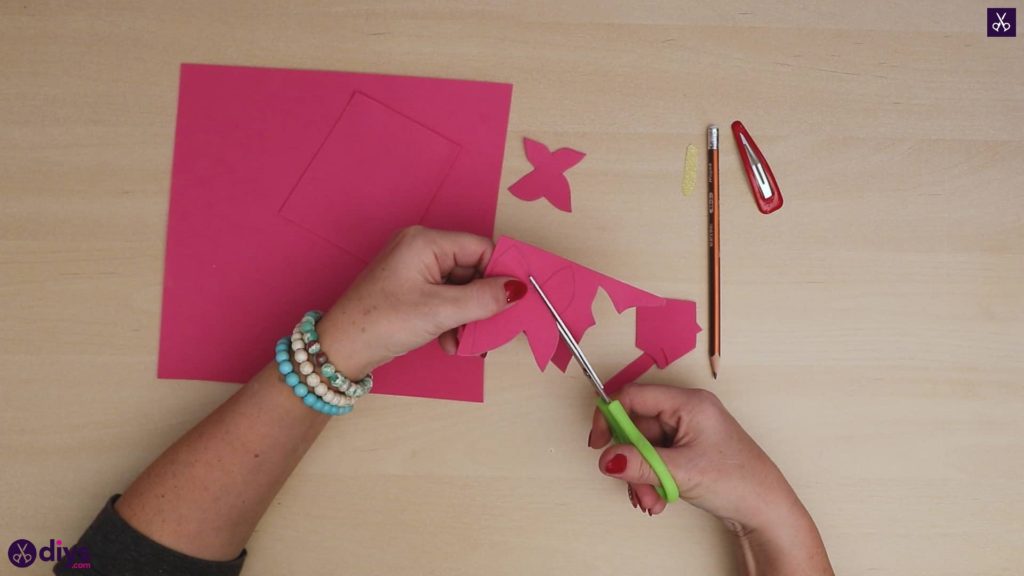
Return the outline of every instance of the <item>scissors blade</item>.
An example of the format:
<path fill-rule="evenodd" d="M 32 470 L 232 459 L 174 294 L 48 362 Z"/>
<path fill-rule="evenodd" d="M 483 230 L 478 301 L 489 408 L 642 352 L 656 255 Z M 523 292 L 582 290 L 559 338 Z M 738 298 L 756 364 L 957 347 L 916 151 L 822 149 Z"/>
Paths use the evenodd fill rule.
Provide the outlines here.
<path fill-rule="evenodd" d="M 528 278 L 553 317 L 560 335 L 562 339 L 570 349 L 575 359 L 600 396 L 606 403 L 611 402 L 604 389 L 603 384 L 584 354 L 579 344 L 572 335 L 568 328 L 548 298 L 546 294 L 531 274 Z"/>

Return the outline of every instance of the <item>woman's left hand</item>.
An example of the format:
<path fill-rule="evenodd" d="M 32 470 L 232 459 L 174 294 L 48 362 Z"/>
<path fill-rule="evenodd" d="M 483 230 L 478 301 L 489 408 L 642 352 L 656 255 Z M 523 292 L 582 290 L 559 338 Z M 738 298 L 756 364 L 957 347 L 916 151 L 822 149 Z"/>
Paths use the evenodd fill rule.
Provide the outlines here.
<path fill-rule="evenodd" d="M 347 377 L 357 379 L 377 366 L 419 347 L 436 338 L 446 353 L 454 354 L 458 344 L 455 330 L 461 325 L 497 314 L 512 305 L 526 293 L 526 285 L 514 278 L 502 277 L 480 278 L 495 246 L 490 239 L 470 234 L 412 227 L 401 231 L 367 268 L 317 325 L 324 351 Z"/>

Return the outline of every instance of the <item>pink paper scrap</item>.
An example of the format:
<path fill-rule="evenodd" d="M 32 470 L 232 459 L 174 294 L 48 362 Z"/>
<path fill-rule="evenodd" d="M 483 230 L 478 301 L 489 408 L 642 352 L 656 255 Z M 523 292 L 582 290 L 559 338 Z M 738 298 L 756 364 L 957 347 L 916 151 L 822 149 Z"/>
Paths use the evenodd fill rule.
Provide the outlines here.
<path fill-rule="evenodd" d="M 585 153 L 569 148 L 561 148 L 551 152 L 547 146 L 534 140 L 525 137 L 523 141 L 526 157 L 534 169 L 509 186 L 508 191 L 519 199 L 531 201 L 544 197 L 555 207 L 565 212 L 571 212 L 571 195 L 569 183 L 564 172 L 577 164 L 585 157 Z"/>
<path fill-rule="evenodd" d="M 664 368 L 694 348 L 697 334 L 701 329 L 696 320 L 695 302 L 660 297 L 528 244 L 508 237 L 501 237 L 485 271 L 485 276 L 509 276 L 518 278 L 529 286 L 528 277 L 532 275 L 539 283 L 577 341 L 582 340 L 585 332 L 596 323 L 592 313 L 592 304 L 599 288 L 607 294 L 618 312 L 636 307 L 637 348 L 642 352 L 641 356 L 609 380 L 615 390 L 638 377 L 653 366 Z M 520 333 L 525 333 L 537 366 L 543 371 L 549 362 L 564 372 L 572 359 L 571 351 L 560 339 L 554 320 L 536 291 L 531 289 L 516 305 L 493 317 L 466 325 L 460 332 L 458 354 L 473 356 L 492 350 L 510 341 Z"/>

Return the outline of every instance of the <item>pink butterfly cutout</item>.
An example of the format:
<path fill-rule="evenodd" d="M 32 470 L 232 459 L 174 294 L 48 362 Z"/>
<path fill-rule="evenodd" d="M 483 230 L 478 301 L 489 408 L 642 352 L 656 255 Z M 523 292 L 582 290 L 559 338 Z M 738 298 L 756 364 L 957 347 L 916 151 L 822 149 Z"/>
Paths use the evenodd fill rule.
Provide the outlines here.
<path fill-rule="evenodd" d="M 571 213 L 571 196 L 569 183 L 564 172 L 577 164 L 585 157 L 585 153 L 569 148 L 560 148 L 551 153 L 547 146 L 535 140 L 524 138 L 524 147 L 527 159 L 534 168 L 507 189 L 517 198 L 527 201 L 533 201 L 543 197 L 560 210 Z"/>

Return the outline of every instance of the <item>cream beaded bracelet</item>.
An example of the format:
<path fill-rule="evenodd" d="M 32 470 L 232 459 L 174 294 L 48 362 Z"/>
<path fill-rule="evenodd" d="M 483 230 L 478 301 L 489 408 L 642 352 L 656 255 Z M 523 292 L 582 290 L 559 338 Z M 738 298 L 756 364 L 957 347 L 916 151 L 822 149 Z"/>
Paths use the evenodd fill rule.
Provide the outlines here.
<path fill-rule="evenodd" d="M 318 311 L 310 311 L 304 315 L 289 338 L 283 338 L 278 341 L 275 351 L 275 359 L 286 384 L 290 386 L 297 397 L 301 398 L 306 405 L 319 412 L 329 415 L 346 414 L 351 411 L 355 400 L 369 392 L 373 384 L 372 374 L 368 374 L 361 380 L 353 382 L 340 373 L 323 352 L 315 327 L 322 314 Z"/>

